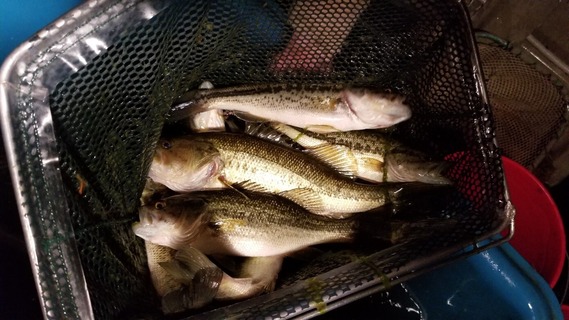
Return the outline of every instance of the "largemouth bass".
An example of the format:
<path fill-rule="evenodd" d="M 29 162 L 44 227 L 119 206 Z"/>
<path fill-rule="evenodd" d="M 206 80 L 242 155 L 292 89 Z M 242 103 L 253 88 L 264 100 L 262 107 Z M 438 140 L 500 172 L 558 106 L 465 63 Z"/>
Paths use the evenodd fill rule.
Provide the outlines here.
<path fill-rule="evenodd" d="M 223 110 L 211 110 L 195 114 L 189 119 L 189 126 L 193 132 L 221 132 L 225 131 L 225 121 L 223 113 Z M 213 86 L 211 82 L 205 81 L 200 85 L 199 89 L 208 90 L 213 89 Z"/>
<path fill-rule="evenodd" d="M 164 314 L 170 314 L 184 311 L 188 309 L 201 307 L 212 301 L 218 290 L 205 290 L 206 286 L 202 284 L 202 289 L 199 296 L 195 296 L 192 281 L 199 282 L 194 273 L 192 276 L 180 277 L 179 273 L 171 271 L 173 265 L 177 264 L 177 250 L 167 247 L 158 245 L 145 240 L 146 253 L 151 280 L 156 291 L 161 300 L 161 309 Z M 207 276 L 206 282 L 210 284 L 213 283 L 219 287 L 219 282 L 223 277 L 223 273 L 219 270 L 206 269 L 208 270 L 201 271 L 199 277 Z M 227 278 L 225 286 L 231 286 L 233 279 Z"/>
<path fill-rule="evenodd" d="M 160 271 L 181 285 L 165 293 L 162 297 L 162 307 L 165 314 L 191 309 L 200 308 L 215 300 L 221 301 L 246 299 L 273 290 L 278 273 L 282 264 L 283 257 L 254 257 L 246 259 L 241 272 L 244 276 L 233 277 L 224 272 L 212 262 L 201 252 L 197 248 L 187 247 L 176 252 L 171 259 L 159 263 Z"/>
<path fill-rule="evenodd" d="M 336 218 L 344 218 L 356 213 L 370 210 L 391 203 L 397 205 L 419 197 L 427 197 L 439 187 L 421 183 L 411 183 L 372 185 L 360 184 L 340 174 L 320 161 L 301 152 L 259 138 L 240 134 L 218 133 L 204 133 L 196 135 L 176 138 L 165 141 L 159 147 L 153 165 L 160 166 L 163 183 L 172 190 L 179 191 L 178 186 L 169 181 L 184 180 L 186 175 L 190 178 L 196 174 L 190 170 L 185 172 L 177 168 L 191 168 L 187 163 L 203 160 L 193 159 L 189 150 L 195 145 L 209 144 L 218 151 L 223 164 L 220 175 L 227 184 L 237 184 L 248 190 L 275 193 L 294 201 L 315 214 L 326 215 Z M 220 188 L 219 183 L 211 188 Z"/>
<path fill-rule="evenodd" d="M 357 239 L 378 240 L 393 243 L 411 239 L 434 232 L 425 221 L 409 222 L 402 220 L 391 220 L 387 214 L 363 214 L 347 219 L 334 219 L 311 214 L 295 203 L 284 198 L 269 194 L 248 192 L 244 194 L 229 189 L 214 191 L 204 191 L 169 197 L 158 202 L 153 206 L 149 205 L 141 208 L 139 212 L 140 222 L 133 224 L 133 232 L 144 240 L 179 250 L 191 246 L 206 254 L 224 254 L 249 257 L 281 256 L 317 244 L 333 242 L 352 242 Z M 451 220 L 443 219 L 443 225 L 450 224 Z"/>
<path fill-rule="evenodd" d="M 207 142 L 196 142 L 191 144 L 191 146 L 185 145 L 181 148 L 176 148 L 177 152 L 167 152 L 172 146 L 167 140 L 161 140 L 155 152 L 151 166 L 148 175 L 153 182 L 164 185 L 173 191 L 182 192 L 189 192 L 195 190 L 201 189 L 209 183 L 215 184 L 223 165 L 219 151 Z"/>
<path fill-rule="evenodd" d="M 145 241 L 145 246 L 148 264 L 151 280 L 158 295 L 161 297 L 174 290 L 180 289 L 183 284 L 177 280 L 164 269 L 159 264 L 165 262 L 173 260 L 177 250 L 167 247 L 158 245 L 148 241 Z"/>
<path fill-rule="evenodd" d="M 393 94 L 376 92 L 370 89 L 358 88 L 347 88 L 336 85 L 305 86 L 281 84 L 269 84 L 267 85 L 249 85 L 217 89 L 195 90 L 184 95 L 181 100 L 173 107 L 172 118 L 176 120 L 195 113 L 211 110 L 230 110 L 236 115 L 245 119 L 254 119 L 266 121 L 277 121 L 316 132 L 325 132 L 344 131 L 383 128 L 391 126 L 411 118 L 411 109 L 403 103 L 404 97 Z"/>
<path fill-rule="evenodd" d="M 249 123 L 246 128 L 247 132 L 254 135 L 274 139 L 276 134 L 271 129 L 288 137 L 306 149 L 306 152 L 333 167 L 340 173 L 352 178 L 359 178 L 373 183 L 388 182 L 407 182 L 416 181 L 435 184 L 450 184 L 450 180 L 442 174 L 449 165 L 441 161 L 428 161 L 426 155 L 411 149 L 379 132 L 369 131 L 356 131 L 319 134 L 300 129 L 297 129 L 281 123 L 261 124 Z"/>

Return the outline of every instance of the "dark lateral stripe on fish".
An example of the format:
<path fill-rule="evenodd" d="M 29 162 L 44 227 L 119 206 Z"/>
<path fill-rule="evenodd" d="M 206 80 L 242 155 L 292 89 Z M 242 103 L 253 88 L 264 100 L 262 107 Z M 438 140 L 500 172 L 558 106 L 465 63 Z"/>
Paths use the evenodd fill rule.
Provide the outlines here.
<path fill-rule="evenodd" d="M 263 84 L 255 85 L 255 84 L 232 87 L 228 87 L 216 89 L 200 89 L 189 91 L 173 104 L 184 103 L 190 100 L 211 99 L 243 95 L 256 95 L 269 93 L 274 94 L 284 91 L 311 92 L 316 91 L 340 90 L 348 88 L 338 85 L 331 84 L 329 85 L 323 84 L 313 85 L 308 85 L 288 84 Z"/>

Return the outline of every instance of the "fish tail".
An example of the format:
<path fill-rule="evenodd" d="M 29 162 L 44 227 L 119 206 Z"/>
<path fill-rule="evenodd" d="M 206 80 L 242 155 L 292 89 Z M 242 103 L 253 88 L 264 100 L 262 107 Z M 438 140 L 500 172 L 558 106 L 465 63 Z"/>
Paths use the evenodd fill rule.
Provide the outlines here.
<path fill-rule="evenodd" d="M 188 247 L 183 249 L 178 252 L 173 260 L 159 263 L 162 267 L 183 285 L 178 289 L 165 294 L 162 298 L 162 308 L 165 313 L 170 313 L 177 312 L 188 309 L 196 309 L 204 306 L 213 300 L 218 292 L 222 280 L 224 275 L 223 271 L 210 261 L 205 255 L 195 248 Z"/>
<path fill-rule="evenodd" d="M 444 234 L 456 229 L 458 222 L 456 219 L 448 218 L 426 218 L 421 220 L 411 221 L 406 221 L 398 220 L 390 222 L 391 230 L 391 236 L 390 241 L 395 244 L 397 243 L 410 242 L 412 241 L 426 239 L 435 235 L 439 235 Z"/>
<path fill-rule="evenodd" d="M 396 183 L 390 185 L 387 192 L 390 204 L 388 207 L 390 211 L 389 215 L 395 217 L 404 219 L 422 217 L 436 215 L 442 211 L 448 203 L 460 196 L 457 189 L 450 185 L 439 185 L 416 182 L 410 182 L 408 183 Z"/>
<path fill-rule="evenodd" d="M 457 221 L 446 217 L 448 203 L 460 196 L 457 189 L 449 185 L 433 185 L 415 182 L 407 183 L 392 184 L 389 193 L 391 202 L 379 208 L 355 216 L 356 224 L 355 239 L 378 239 L 393 243 L 398 243 L 427 237 L 434 233 L 450 230 L 456 226 Z"/>
<path fill-rule="evenodd" d="M 422 218 L 401 219 L 389 217 L 388 214 L 381 214 L 377 212 L 366 212 L 355 217 L 357 221 L 354 236 L 355 243 L 368 243 L 371 241 L 380 241 L 391 244 L 397 244 L 430 237 L 434 234 L 438 234 L 450 231 L 456 228 L 457 221 L 455 219 L 439 217 L 430 217 L 426 216 Z"/>
<path fill-rule="evenodd" d="M 253 278 L 233 278 L 227 275 L 224 275 L 224 278 L 215 299 L 222 301 L 227 300 L 239 300 L 249 298 L 259 294 L 263 292 L 263 287 L 255 282 Z"/>

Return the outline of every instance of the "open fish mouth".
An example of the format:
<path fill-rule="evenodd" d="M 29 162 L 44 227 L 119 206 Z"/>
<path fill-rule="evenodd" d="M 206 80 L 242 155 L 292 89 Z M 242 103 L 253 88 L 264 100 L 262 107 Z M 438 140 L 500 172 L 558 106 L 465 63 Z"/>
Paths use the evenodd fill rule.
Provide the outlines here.
<path fill-rule="evenodd" d="M 139 210 L 139 222 L 135 222 L 133 225 L 133 229 L 140 231 L 147 230 L 150 228 L 152 228 L 155 224 L 161 220 L 160 216 L 157 214 L 152 210 L 148 210 L 148 209 L 144 207 Z"/>
<path fill-rule="evenodd" d="M 394 125 L 410 118 L 412 113 L 410 109 L 404 102 L 405 98 L 399 95 L 391 93 L 379 93 L 375 94 L 363 89 L 355 89 L 351 90 L 344 90 L 342 93 L 342 100 L 348 109 L 350 113 L 354 115 L 359 121 L 371 125 L 377 125 L 378 128 Z"/>

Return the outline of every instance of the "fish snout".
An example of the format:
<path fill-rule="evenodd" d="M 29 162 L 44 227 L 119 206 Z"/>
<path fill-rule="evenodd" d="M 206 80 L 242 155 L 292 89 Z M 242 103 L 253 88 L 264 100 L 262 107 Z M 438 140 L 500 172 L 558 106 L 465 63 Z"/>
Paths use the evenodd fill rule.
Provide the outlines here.
<path fill-rule="evenodd" d="M 373 125 L 377 128 L 382 128 L 391 126 L 406 120 L 410 118 L 412 114 L 410 107 L 404 103 L 404 97 L 394 94 L 389 93 L 383 94 L 370 92 L 366 90 L 359 90 L 352 92 L 350 91 L 345 94 L 346 101 L 350 109 L 360 121 L 368 124 Z"/>

